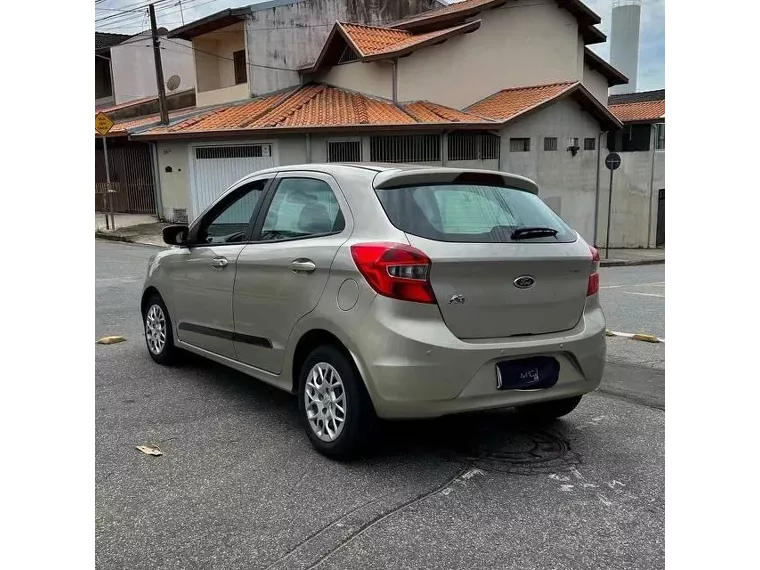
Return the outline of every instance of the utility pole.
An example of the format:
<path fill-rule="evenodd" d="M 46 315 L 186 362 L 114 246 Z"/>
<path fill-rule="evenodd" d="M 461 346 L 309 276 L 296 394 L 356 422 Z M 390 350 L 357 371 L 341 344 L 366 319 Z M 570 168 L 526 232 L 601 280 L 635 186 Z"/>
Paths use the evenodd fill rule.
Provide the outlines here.
<path fill-rule="evenodd" d="M 182 5 L 182 0 L 179 0 L 178 3 L 180 11 L 181 17 L 181 21 L 183 26 L 185 25 L 183 12 Z"/>
<path fill-rule="evenodd" d="M 158 38 L 155 12 L 154 5 L 150 3 L 149 8 L 151 27 L 152 42 L 154 54 L 156 76 L 160 115 L 160 124 L 165 125 L 169 124 L 168 110 L 165 91 L 164 81 L 160 48 L 160 43 Z"/>

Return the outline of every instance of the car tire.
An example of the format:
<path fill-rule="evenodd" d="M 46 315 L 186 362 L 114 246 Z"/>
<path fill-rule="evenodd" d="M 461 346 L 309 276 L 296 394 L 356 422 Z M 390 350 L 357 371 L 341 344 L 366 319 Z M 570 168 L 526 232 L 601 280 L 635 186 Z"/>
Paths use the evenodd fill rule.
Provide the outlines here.
<path fill-rule="evenodd" d="M 146 344 L 151 358 L 157 363 L 163 365 L 169 365 L 176 362 L 179 349 L 175 348 L 172 325 L 168 310 L 162 298 L 157 295 L 152 295 L 144 305 L 143 322 Z"/>
<path fill-rule="evenodd" d="M 335 346 L 323 345 L 312 351 L 306 359 L 300 371 L 298 397 L 299 414 L 311 443 L 321 454 L 336 459 L 349 459 L 361 453 L 374 432 L 376 418 L 374 410 L 360 374 L 351 360 Z"/>
<path fill-rule="evenodd" d="M 580 403 L 582 396 L 577 396 L 569 398 L 527 405 L 517 408 L 517 412 L 529 419 L 537 421 L 552 421 L 568 414 L 574 410 Z"/>

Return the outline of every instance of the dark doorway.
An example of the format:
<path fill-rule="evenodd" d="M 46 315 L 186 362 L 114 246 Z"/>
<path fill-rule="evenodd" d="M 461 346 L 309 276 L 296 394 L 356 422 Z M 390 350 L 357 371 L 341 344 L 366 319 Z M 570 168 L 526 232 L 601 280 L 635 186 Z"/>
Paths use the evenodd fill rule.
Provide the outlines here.
<path fill-rule="evenodd" d="M 657 247 L 673 247 L 673 191 L 667 192 L 664 190 L 660 190 L 660 197 L 659 206 L 657 209 Z"/>

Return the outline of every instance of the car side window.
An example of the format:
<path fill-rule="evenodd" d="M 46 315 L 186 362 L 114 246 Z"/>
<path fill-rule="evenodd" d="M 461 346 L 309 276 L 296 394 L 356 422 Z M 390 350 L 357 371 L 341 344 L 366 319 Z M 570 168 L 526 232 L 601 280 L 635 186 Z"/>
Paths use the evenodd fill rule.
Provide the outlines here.
<path fill-rule="evenodd" d="M 211 212 L 207 219 L 203 221 L 198 234 L 198 243 L 237 243 L 243 241 L 250 222 L 267 181 L 259 180 L 248 184 L 236 191 L 230 202 L 223 204 L 217 212 Z"/>
<path fill-rule="evenodd" d="M 309 178 L 284 178 L 279 183 L 263 224 L 261 235 L 262 240 L 274 240 L 305 237 L 335 233 L 343 230 L 346 225 L 337 200 L 329 184 L 321 180 Z"/>

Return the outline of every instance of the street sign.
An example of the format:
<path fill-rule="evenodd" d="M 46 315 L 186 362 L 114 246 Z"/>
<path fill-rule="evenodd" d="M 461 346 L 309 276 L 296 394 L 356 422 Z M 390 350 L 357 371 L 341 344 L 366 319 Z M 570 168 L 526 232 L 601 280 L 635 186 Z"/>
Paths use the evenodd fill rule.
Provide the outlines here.
<path fill-rule="evenodd" d="M 112 129 L 115 123 L 109 116 L 104 113 L 100 112 L 95 115 L 95 130 L 100 134 L 104 136 Z"/>
<path fill-rule="evenodd" d="M 605 159 L 605 163 L 606 167 L 610 170 L 616 170 L 620 166 L 622 161 L 620 155 L 615 152 L 610 152 Z"/>

